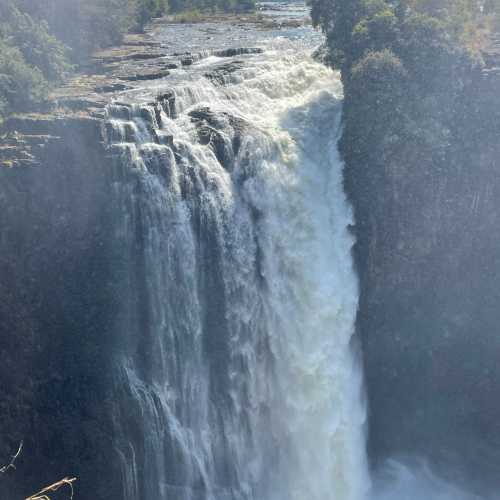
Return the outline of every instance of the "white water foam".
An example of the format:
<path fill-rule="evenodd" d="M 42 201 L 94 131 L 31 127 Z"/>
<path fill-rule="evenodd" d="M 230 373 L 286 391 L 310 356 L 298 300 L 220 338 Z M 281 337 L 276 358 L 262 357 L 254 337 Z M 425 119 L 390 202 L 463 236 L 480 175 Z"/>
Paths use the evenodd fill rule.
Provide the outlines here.
<path fill-rule="evenodd" d="M 120 382 L 126 386 L 130 402 L 117 421 L 136 406 L 138 434 L 131 440 L 122 424 L 116 430 L 124 438 L 117 450 L 123 465 L 125 497 L 129 500 L 190 499 L 319 500 L 363 500 L 370 489 L 364 434 L 366 414 L 362 391 L 362 377 L 352 345 L 359 290 L 351 256 L 352 238 L 348 228 L 354 221 L 343 191 L 341 162 L 335 145 L 340 132 L 342 89 L 338 75 L 311 59 L 308 47 L 278 39 L 261 55 L 248 59 L 244 67 L 228 76 L 224 87 L 199 76 L 175 88 L 176 119 L 161 111 L 161 124 L 150 106 L 132 107 L 125 118 L 122 109 L 109 109 L 114 148 L 124 151 L 122 161 L 133 174 L 134 183 L 117 182 L 123 204 L 131 206 L 119 235 L 126 242 L 134 241 L 141 232 L 143 273 L 143 324 L 130 337 L 137 338 L 121 357 Z M 210 147 L 200 144 L 191 111 L 208 107 L 233 158 L 231 169 L 221 164 Z M 157 144 L 160 134 L 173 136 L 173 145 Z M 151 345 L 146 354 L 142 353 L 146 340 Z"/>

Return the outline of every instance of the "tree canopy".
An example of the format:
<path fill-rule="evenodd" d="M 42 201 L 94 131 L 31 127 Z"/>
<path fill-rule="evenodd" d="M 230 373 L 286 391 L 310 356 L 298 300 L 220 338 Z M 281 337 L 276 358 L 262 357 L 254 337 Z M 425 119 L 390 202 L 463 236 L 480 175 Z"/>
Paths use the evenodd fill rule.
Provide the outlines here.
<path fill-rule="evenodd" d="M 311 13 L 314 25 L 321 27 L 326 36 L 327 62 L 342 72 L 345 98 L 343 117 L 345 130 L 339 146 L 349 168 L 364 168 L 370 166 L 371 175 L 383 175 L 388 165 L 396 162 L 401 170 L 417 166 L 433 168 L 445 164 L 450 139 L 458 126 L 463 105 L 463 90 L 481 65 L 481 56 L 473 40 L 479 35 L 481 24 L 486 24 L 485 16 L 498 15 L 500 2 L 495 0 L 311 0 Z M 412 161 L 406 161 L 411 150 Z"/>

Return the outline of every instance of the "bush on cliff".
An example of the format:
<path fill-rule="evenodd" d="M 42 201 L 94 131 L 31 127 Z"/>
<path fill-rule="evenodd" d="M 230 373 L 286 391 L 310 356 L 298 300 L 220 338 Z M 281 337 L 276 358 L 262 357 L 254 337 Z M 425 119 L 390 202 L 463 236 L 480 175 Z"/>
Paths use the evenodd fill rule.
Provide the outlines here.
<path fill-rule="evenodd" d="M 0 5 L 0 72 L 0 119 L 7 114 L 16 111 L 25 111 L 37 106 L 45 100 L 52 85 L 60 82 L 71 68 L 67 61 L 65 48 L 58 40 L 49 33 L 47 25 L 43 22 L 37 23 L 29 15 L 22 13 L 11 3 L 6 2 Z"/>
<path fill-rule="evenodd" d="M 74 63 L 83 63 L 95 50 L 120 42 L 124 33 L 134 24 L 141 14 L 138 1 L 124 0 L 47 0 L 43 2 L 33 2 L 29 0 L 18 0 L 19 8 L 38 21 L 47 23 L 52 34 L 59 40 L 71 49 L 70 55 Z"/>
<path fill-rule="evenodd" d="M 401 61 L 395 54 L 387 49 L 380 51 L 368 53 L 353 66 L 350 76 L 349 86 L 351 90 L 346 97 L 345 116 L 345 133 L 341 144 L 342 152 L 350 158 L 359 161 L 366 159 L 368 150 L 372 155 L 380 157 L 383 153 L 385 141 L 393 142 L 395 137 L 400 137 L 403 132 L 407 110 L 404 102 L 408 74 Z"/>
<path fill-rule="evenodd" d="M 67 50 L 61 42 L 49 32 L 49 27 L 45 21 L 37 22 L 27 14 L 22 12 L 10 2 L 0 6 L 0 37 L 8 44 L 19 49 L 26 64 L 40 70 L 45 78 L 49 81 L 59 83 L 71 68 L 67 58 Z"/>
<path fill-rule="evenodd" d="M 147 23 L 149 22 L 154 18 L 164 15 L 168 10 L 168 0 L 129 0 L 129 14 L 130 24 L 133 29 L 142 31 Z"/>
<path fill-rule="evenodd" d="M 48 91 L 48 83 L 40 69 L 27 64 L 21 52 L 18 48 L 10 46 L 4 42 L 0 41 L 0 99 L 4 112 L 9 112 L 13 110 L 26 110 L 35 105 L 41 103 L 46 96 Z"/>
<path fill-rule="evenodd" d="M 370 15 L 365 17 L 360 22 L 356 24 L 352 32 L 352 48 L 349 52 L 353 61 L 360 60 L 367 52 L 378 51 L 393 47 L 398 37 L 398 23 L 394 12 L 387 8 L 382 8 Z"/>
<path fill-rule="evenodd" d="M 463 23 L 477 13 L 478 6 L 470 0 L 404 0 L 391 2 L 382 0 L 312 0 L 312 21 L 326 33 L 330 63 L 342 70 L 345 93 L 344 119 L 345 133 L 341 145 L 348 167 L 357 168 L 367 167 L 382 168 L 387 161 L 398 161 L 408 169 L 418 164 L 418 168 L 426 168 L 425 160 L 432 169 L 444 160 L 462 91 L 470 73 L 478 63 L 461 41 Z M 413 159 L 419 158 L 420 163 L 400 157 L 402 151 L 411 151 Z"/>

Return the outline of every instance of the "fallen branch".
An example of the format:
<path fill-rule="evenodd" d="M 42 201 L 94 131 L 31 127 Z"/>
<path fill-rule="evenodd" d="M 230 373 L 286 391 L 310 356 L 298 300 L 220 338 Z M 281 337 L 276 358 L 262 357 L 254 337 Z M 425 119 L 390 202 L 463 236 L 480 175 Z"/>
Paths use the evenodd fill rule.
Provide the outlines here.
<path fill-rule="evenodd" d="M 21 441 L 18 449 L 15 455 L 12 456 L 11 462 L 7 465 L 1 467 L 0 469 L 0 473 L 5 473 L 11 468 L 15 470 L 16 469 L 15 462 L 17 458 L 18 458 L 22 451 L 23 445 L 23 441 Z"/>
<path fill-rule="evenodd" d="M 27 498 L 24 500 L 51 500 L 47 493 L 59 491 L 58 490 L 62 487 L 66 485 L 71 489 L 70 499 L 74 499 L 73 498 L 74 491 L 72 483 L 78 478 L 69 478 L 67 477 L 51 485 L 44 488 L 38 492 Z"/>

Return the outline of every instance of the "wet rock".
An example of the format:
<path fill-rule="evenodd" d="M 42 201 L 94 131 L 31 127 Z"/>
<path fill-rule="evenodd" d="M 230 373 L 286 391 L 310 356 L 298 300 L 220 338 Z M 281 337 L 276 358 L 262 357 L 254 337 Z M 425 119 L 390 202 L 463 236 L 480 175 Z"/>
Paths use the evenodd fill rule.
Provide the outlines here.
<path fill-rule="evenodd" d="M 224 112 L 217 113 L 205 107 L 190 111 L 189 116 L 196 127 L 199 141 L 202 145 L 206 145 L 210 147 L 221 165 L 228 171 L 232 172 L 234 168 L 235 160 L 239 152 L 242 140 L 242 137 L 248 128 L 248 124 L 240 118 Z"/>
<path fill-rule="evenodd" d="M 152 52 L 148 50 L 142 51 L 132 51 L 129 49 L 120 48 L 98 53 L 94 56 L 93 60 L 98 63 L 110 63 L 130 61 L 142 61 L 160 58 L 166 55 L 164 52 Z"/>
<path fill-rule="evenodd" d="M 158 103 L 169 118 L 176 118 L 175 95 L 174 91 L 170 90 L 161 94 L 156 97 L 156 102 Z M 157 120 L 160 125 L 161 119 L 157 110 Z"/>
<path fill-rule="evenodd" d="M 17 144 L 13 143 L 0 145 L 0 168 L 4 168 L 25 167 L 37 165 L 36 157 L 31 153 L 31 147 L 23 142 Z"/>
<path fill-rule="evenodd" d="M 204 74 L 205 77 L 214 83 L 221 85 L 227 84 L 228 80 L 228 76 L 238 70 L 242 68 L 244 64 L 243 61 L 231 61 L 233 62 L 223 64 L 223 65 L 217 67 L 213 70 Z"/>
<path fill-rule="evenodd" d="M 120 83 L 113 82 L 113 83 L 106 84 L 95 88 L 96 92 L 101 93 L 109 93 L 121 91 L 125 90 L 129 87 L 127 85 Z"/>
<path fill-rule="evenodd" d="M 162 47 L 162 43 L 157 41 L 148 40 L 144 40 L 140 37 L 144 36 L 140 34 L 134 35 L 127 35 L 124 41 L 124 45 L 128 46 L 146 48 L 150 49 L 151 48 L 157 48 L 157 49 Z"/>
<path fill-rule="evenodd" d="M 164 63 L 159 63 L 158 66 L 163 68 L 166 69 L 173 70 L 171 69 L 176 69 L 180 66 L 178 64 L 171 62 L 166 62 Z"/>
<path fill-rule="evenodd" d="M 159 144 L 164 145 L 169 147 L 172 148 L 174 147 L 173 136 L 173 135 L 167 133 L 162 131 L 157 130 L 156 132 L 155 130 L 156 142 Z"/>
<path fill-rule="evenodd" d="M 131 114 L 131 108 L 129 104 L 123 103 L 115 103 L 112 105 L 108 106 L 107 111 L 108 117 L 116 119 L 126 120 L 130 120 L 132 115 Z"/>
<path fill-rule="evenodd" d="M 327 64 L 328 50 L 326 43 L 322 43 L 320 46 L 315 49 L 312 55 L 312 56 L 314 60 L 323 64 Z"/>
<path fill-rule="evenodd" d="M 133 74 L 129 74 L 118 76 L 119 79 L 129 81 L 143 81 L 159 79 L 163 78 L 169 75 L 171 71 L 165 70 L 144 70 Z"/>
<path fill-rule="evenodd" d="M 174 154 L 170 148 L 162 145 L 158 145 L 153 147 L 145 146 L 140 149 L 140 154 L 145 160 L 145 164 L 147 169 L 151 174 L 159 176 L 168 182 L 170 180 L 171 172 L 171 166 L 175 161 Z"/>
<path fill-rule="evenodd" d="M 240 55 L 257 54 L 264 53 L 263 49 L 259 48 L 239 47 L 241 48 L 231 48 L 215 51 L 214 54 L 219 57 L 234 57 Z"/>
<path fill-rule="evenodd" d="M 40 163 L 39 159 L 44 150 L 53 143 L 61 140 L 61 137 L 49 135 L 27 135 L 14 131 L 6 134 L 0 137 L 0 167 L 12 168 L 17 167 L 29 167 L 39 165 Z"/>
<path fill-rule="evenodd" d="M 101 120 L 85 114 L 79 115 L 51 115 L 27 114 L 25 115 L 13 116 L 6 120 L 4 127 L 7 132 L 12 135 L 19 134 L 25 136 L 38 136 L 67 137 L 71 136 L 75 138 L 81 137 L 85 137 L 92 140 L 96 143 L 100 143 L 102 139 L 101 128 Z"/>
<path fill-rule="evenodd" d="M 71 110 L 78 111 L 87 110 L 93 108 L 103 108 L 107 105 L 107 100 L 102 98 L 102 95 L 96 94 L 92 96 L 70 97 L 65 97 L 56 99 L 55 102 L 56 106 L 66 108 Z"/>

